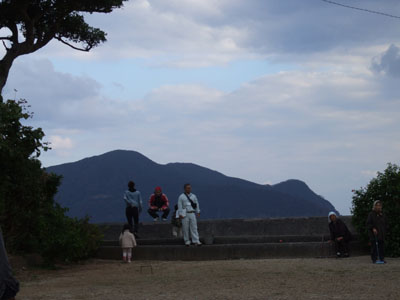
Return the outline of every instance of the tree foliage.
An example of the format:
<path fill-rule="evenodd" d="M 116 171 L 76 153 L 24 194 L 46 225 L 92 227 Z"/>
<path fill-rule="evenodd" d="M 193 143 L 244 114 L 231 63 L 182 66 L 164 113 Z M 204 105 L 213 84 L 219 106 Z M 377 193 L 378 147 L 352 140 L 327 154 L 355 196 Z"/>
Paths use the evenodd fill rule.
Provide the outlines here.
<path fill-rule="evenodd" d="M 115 9 L 120 8 L 125 0 L 11 0 L 0 0 L 0 28 L 5 34 L 0 36 L 6 51 L 4 56 L 0 61 L 0 98 L 2 90 L 6 83 L 9 71 L 14 60 L 19 56 L 34 52 L 48 44 L 53 38 L 77 50 L 88 51 L 101 43 L 106 41 L 106 33 L 100 29 L 93 27 L 86 23 L 84 16 L 86 14 L 99 13 L 109 13 Z"/>
<path fill-rule="evenodd" d="M 88 223 L 88 218 L 81 220 L 65 216 L 66 210 L 53 200 L 61 180 L 60 176 L 46 173 L 38 159 L 42 151 L 49 150 L 47 143 L 42 142 L 44 134 L 41 128 L 35 129 L 22 123 L 33 116 L 26 111 L 26 101 L 17 102 L 9 100 L 4 103 L 0 103 L 0 223 L 8 246 L 13 252 L 39 253 L 50 262 L 59 259 L 66 261 L 73 261 L 91 256 L 98 247 L 101 237 L 97 227 Z"/>
<path fill-rule="evenodd" d="M 389 225 L 389 230 L 386 241 L 386 248 L 389 255 L 394 256 L 400 256 L 400 172 L 400 168 L 398 165 L 389 163 L 383 173 L 378 172 L 377 177 L 372 179 L 367 186 L 354 191 L 352 205 L 353 223 L 362 238 L 367 241 L 368 237 L 366 227 L 365 225 L 368 214 L 371 211 L 374 200 L 378 200 L 382 201 L 384 214 L 386 215 Z"/>

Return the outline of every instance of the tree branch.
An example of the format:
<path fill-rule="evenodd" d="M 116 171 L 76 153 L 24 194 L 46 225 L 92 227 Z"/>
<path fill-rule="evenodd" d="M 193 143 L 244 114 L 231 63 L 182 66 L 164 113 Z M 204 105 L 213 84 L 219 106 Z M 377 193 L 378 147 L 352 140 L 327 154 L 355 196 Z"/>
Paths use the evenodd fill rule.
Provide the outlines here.
<path fill-rule="evenodd" d="M 59 41 L 68 46 L 71 47 L 71 48 L 79 51 L 88 52 L 92 49 L 92 46 L 89 45 L 88 47 L 82 48 L 77 47 L 65 41 L 60 37 L 59 36 L 55 36 L 55 39 L 59 40 Z"/>
<path fill-rule="evenodd" d="M 7 52 L 8 51 L 10 50 L 9 46 L 8 48 L 4 40 L 2 40 L 2 43 L 3 45 Z"/>
<path fill-rule="evenodd" d="M 7 24 L 7 26 L 10 30 L 12 33 L 11 39 L 12 39 L 13 44 L 18 44 L 18 28 L 16 24 L 14 23 L 11 23 Z"/>

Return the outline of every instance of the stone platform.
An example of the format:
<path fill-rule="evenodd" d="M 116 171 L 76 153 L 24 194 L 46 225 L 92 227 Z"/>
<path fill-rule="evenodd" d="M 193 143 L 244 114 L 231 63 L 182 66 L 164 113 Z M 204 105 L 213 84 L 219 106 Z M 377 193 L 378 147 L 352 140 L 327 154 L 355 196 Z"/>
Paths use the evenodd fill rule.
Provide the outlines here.
<path fill-rule="evenodd" d="M 188 248 L 183 245 L 183 240 L 178 238 L 172 238 L 170 222 L 145 223 L 141 225 L 139 232 L 138 247 L 134 249 L 134 259 L 143 260 L 210 260 L 233 259 L 278 258 L 334 257 L 333 246 L 327 242 L 329 238 L 328 222 L 326 217 L 312 217 L 308 218 L 245 219 L 211 220 L 198 221 L 199 233 L 204 246 L 198 247 L 192 246 Z M 118 243 L 118 238 L 122 227 L 120 223 L 100 224 L 104 232 L 104 241 L 98 253 L 98 258 L 107 259 L 121 259 L 121 249 Z M 354 239 L 350 244 L 352 255 L 363 255 L 368 253 L 368 247 L 357 240 L 354 229 L 351 223 L 351 217 L 341 217 L 354 235 Z"/>

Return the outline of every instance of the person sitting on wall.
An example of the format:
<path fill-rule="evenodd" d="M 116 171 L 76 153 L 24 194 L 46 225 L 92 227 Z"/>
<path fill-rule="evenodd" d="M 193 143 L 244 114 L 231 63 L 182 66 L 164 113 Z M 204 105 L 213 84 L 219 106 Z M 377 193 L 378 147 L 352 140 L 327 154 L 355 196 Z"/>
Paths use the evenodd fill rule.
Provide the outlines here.
<path fill-rule="evenodd" d="M 338 218 L 335 212 L 330 212 L 328 216 L 329 227 L 331 239 L 330 241 L 335 243 L 336 256 L 339 258 L 342 257 L 349 257 L 349 242 L 351 239 L 351 234 L 346 225 L 342 220 Z"/>
<path fill-rule="evenodd" d="M 158 212 L 162 212 L 162 221 L 166 221 L 170 211 L 168 199 L 166 195 L 162 193 L 161 187 L 156 187 L 153 194 L 150 196 L 148 213 L 154 218 L 154 221 L 157 221 L 159 218 Z"/>

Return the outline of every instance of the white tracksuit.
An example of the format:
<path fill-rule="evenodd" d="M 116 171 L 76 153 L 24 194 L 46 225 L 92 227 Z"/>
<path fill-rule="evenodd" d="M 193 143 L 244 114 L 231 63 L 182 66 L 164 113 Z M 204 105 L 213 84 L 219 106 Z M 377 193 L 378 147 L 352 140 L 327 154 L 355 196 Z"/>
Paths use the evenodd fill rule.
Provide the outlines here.
<path fill-rule="evenodd" d="M 184 217 L 182 220 L 182 224 L 183 236 L 185 244 L 190 244 L 190 240 L 196 244 L 200 243 L 198 234 L 196 214 L 200 213 L 199 203 L 197 198 L 194 194 L 190 193 L 188 196 L 193 202 L 197 204 L 196 210 L 193 208 L 190 202 L 183 192 L 178 199 L 178 211 L 179 215 Z M 188 235 L 190 230 L 190 236 Z"/>

